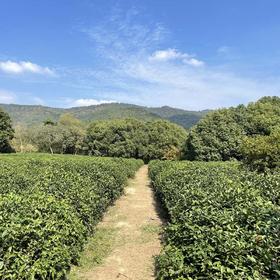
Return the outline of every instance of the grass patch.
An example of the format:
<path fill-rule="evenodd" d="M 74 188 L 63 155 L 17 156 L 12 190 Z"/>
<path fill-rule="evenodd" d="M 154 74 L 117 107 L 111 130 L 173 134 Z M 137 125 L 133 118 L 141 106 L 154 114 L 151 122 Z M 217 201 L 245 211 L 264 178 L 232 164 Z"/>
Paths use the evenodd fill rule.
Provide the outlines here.
<path fill-rule="evenodd" d="M 162 227 L 160 225 L 154 224 L 147 224 L 143 226 L 142 225 L 141 230 L 146 233 L 156 234 L 160 234 L 162 230 Z"/>
<path fill-rule="evenodd" d="M 138 242 L 141 243 L 147 243 L 151 241 L 152 240 L 154 240 L 154 236 L 157 235 L 161 234 L 162 230 L 162 227 L 160 225 L 154 224 L 146 224 L 141 227 L 141 234 L 138 239 Z"/>
<path fill-rule="evenodd" d="M 79 280 L 86 279 L 82 277 L 87 271 L 98 265 L 102 264 L 104 260 L 109 254 L 112 250 L 114 246 L 115 242 L 115 238 L 117 229 L 109 227 L 105 228 L 97 228 L 95 234 L 89 240 L 82 254 L 79 266 L 72 266 L 71 271 L 68 278 L 70 280 Z"/>

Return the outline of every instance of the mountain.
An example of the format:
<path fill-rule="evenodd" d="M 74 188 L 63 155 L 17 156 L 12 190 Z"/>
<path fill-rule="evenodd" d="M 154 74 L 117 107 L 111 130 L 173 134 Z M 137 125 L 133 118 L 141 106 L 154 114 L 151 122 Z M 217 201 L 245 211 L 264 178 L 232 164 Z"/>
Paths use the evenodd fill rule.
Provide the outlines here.
<path fill-rule="evenodd" d="M 196 124 L 203 116 L 207 114 L 210 110 L 196 111 L 187 111 L 182 109 L 174 108 L 167 106 L 162 106 L 164 107 L 152 108 L 147 108 L 148 111 L 159 116 L 160 117 L 164 119 L 168 119 L 170 121 L 178 124 L 181 125 L 186 128 L 189 128 Z"/>
<path fill-rule="evenodd" d="M 113 119 L 134 118 L 144 120 L 165 119 L 178 124 L 186 128 L 189 128 L 198 122 L 208 111 L 187 111 L 166 106 L 162 107 L 147 107 L 121 103 L 111 103 L 109 104 L 105 104 L 80 107 L 66 108 L 68 109 L 58 108 L 54 108 L 38 105 L 27 105 L 5 104 L 0 104 L 0 107 L 10 115 L 13 121 L 14 125 L 18 124 L 33 125 L 39 124 L 48 119 L 55 121 L 59 120 L 60 114 L 69 113 L 81 120 L 86 121 L 96 120 Z"/>

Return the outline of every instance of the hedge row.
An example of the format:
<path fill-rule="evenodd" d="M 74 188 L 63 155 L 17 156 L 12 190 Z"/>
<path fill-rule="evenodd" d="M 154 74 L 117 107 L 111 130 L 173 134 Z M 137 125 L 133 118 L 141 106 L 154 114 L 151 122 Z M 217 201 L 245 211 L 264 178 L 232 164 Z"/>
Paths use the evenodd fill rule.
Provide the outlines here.
<path fill-rule="evenodd" d="M 92 233 L 96 224 L 106 209 L 121 193 L 128 177 L 133 176 L 136 170 L 142 165 L 142 161 L 126 159 L 98 158 L 93 158 L 74 156 L 22 156 L 12 155 L 10 156 L 1 156 L 0 167 L 0 279 L 6 280 L 58 279 L 64 279 L 72 263 L 77 264 L 79 256 L 88 235 Z"/>
<path fill-rule="evenodd" d="M 218 279 L 254 280 L 261 279 L 280 279 L 280 273 L 280 178 L 279 174 L 262 175 L 242 170 L 236 163 L 160 162 L 154 161 L 150 163 L 149 169 L 153 185 L 168 212 L 170 221 L 165 231 L 166 244 L 160 256 L 157 260 L 157 279 L 163 280 L 178 279 Z"/>

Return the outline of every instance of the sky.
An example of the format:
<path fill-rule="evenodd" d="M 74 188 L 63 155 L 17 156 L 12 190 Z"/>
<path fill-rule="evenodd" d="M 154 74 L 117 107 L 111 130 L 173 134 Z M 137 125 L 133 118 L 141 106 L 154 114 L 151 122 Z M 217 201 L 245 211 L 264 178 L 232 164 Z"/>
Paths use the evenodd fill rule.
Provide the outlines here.
<path fill-rule="evenodd" d="M 200 110 L 227 107 L 258 100 L 262 96 L 280 96 L 280 0 L 236 0 L 232 1 L 218 0 L 43 0 L 0 0 L 0 103 L 35 104 L 56 107 L 84 106 L 112 102 L 119 102 L 158 107 L 166 105 L 191 110 Z"/>

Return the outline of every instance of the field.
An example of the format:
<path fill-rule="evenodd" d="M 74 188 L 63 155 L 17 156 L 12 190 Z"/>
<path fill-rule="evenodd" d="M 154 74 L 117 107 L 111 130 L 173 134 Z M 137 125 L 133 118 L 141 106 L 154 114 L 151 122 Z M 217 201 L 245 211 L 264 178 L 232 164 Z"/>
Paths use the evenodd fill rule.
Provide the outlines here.
<path fill-rule="evenodd" d="M 169 223 L 165 231 L 165 245 L 161 255 L 157 259 L 157 279 L 163 280 L 172 279 L 239 279 L 264 279 L 280 279 L 280 241 L 279 237 L 280 229 L 280 177 L 279 173 L 267 175 L 250 172 L 243 169 L 235 163 L 175 162 L 165 162 L 155 161 L 150 163 L 149 172 L 156 192 L 169 215 Z"/>
<path fill-rule="evenodd" d="M 1 155 L 0 168 L 0 241 L 1 246 L 0 255 L 0 278 L 4 280 L 33 279 L 64 279 L 71 265 L 78 263 L 80 254 L 89 235 L 93 233 L 96 225 L 109 205 L 122 194 L 125 185 L 128 178 L 133 176 L 137 169 L 143 164 L 141 160 L 110 158 L 100 158 L 76 156 L 54 156 L 38 154 L 28 155 Z"/>

